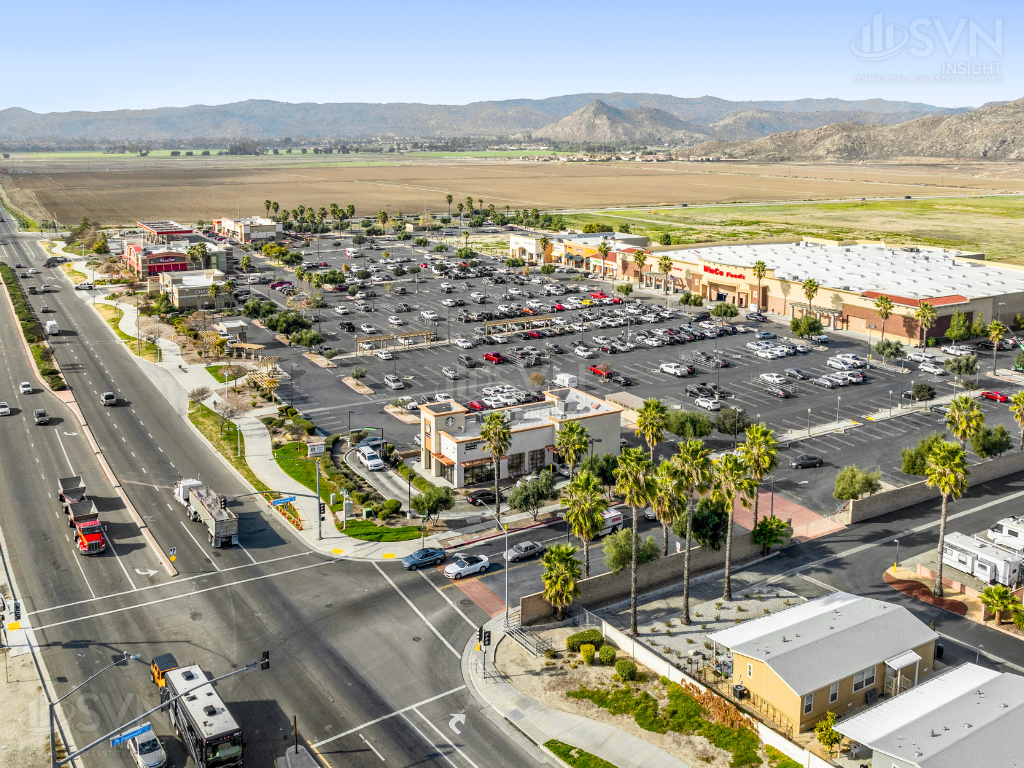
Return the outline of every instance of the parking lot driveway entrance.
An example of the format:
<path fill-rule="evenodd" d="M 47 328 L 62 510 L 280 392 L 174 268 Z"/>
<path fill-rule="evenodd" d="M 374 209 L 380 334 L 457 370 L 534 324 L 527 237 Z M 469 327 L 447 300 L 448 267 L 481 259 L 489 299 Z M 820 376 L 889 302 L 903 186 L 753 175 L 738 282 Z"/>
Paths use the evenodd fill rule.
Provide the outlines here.
<path fill-rule="evenodd" d="M 832 519 L 814 512 L 783 496 L 777 489 L 774 495 L 774 515 L 778 518 L 791 521 L 794 539 L 804 541 L 832 533 L 845 527 Z M 734 523 L 748 530 L 753 529 L 753 510 L 742 506 L 737 502 L 734 515 Z M 766 517 L 771 514 L 773 501 L 770 490 L 761 490 L 759 496 L 758 517 Z"/>

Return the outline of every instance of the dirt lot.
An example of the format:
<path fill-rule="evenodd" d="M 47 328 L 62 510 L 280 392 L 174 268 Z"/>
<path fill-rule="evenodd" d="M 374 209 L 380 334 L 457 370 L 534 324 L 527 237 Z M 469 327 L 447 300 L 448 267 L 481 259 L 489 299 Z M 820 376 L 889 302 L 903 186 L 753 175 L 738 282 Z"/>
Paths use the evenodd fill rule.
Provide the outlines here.
<path fill-rule="evenodd" d="M 728 202 L 894 197 L 1000 191 L 1024 191 L 1024 171 L 1017 164 L 968 164 L 782 165 L 683 163 L 546 163 L 512 160 L 409 160 L 390 165 L 349 162 L 327 165 L 281 167 L 274 164 L 207 169 L 197 164 L 187 168 L 169 169 L 164 165 L 142 171 L 135 166 L 114 166 L 112 171 L 48 172 L 31 171 L 0 175 L 5 194 L 34 218 L 49 218 L 53 211 L 60 222 L 73 222 L 85 217 L 107 224 L 131 224 L 142 218 L 172 218 L 186 223 L 223 216 L 238 205 L 250 215 L 264 211 L 263 200 L 277 200 L 282 207 L 342 205 L 354 204 L 358 217 L 381 210 L 447 212 L 444 195 L 451 192 L 457 201 L 471 195 L 501 208 L 575 209 L 609 206 L 668 205 Z"/>

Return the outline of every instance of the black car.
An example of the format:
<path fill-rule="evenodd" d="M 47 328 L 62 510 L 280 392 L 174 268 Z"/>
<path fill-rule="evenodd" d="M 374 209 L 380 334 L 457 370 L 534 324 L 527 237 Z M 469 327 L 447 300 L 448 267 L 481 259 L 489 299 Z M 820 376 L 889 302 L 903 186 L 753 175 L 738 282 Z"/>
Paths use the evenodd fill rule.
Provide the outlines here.
<path fill-rule="evenodd" d="M 778 386 L 769 386 L 765 387 L 765 393 L 781 399 L 790 397 L 791 393 L 787 390 Z"/>
<path fill-rule="evenodd" d="M 461 365 L 468 368 L 472 368 L 477 367 L 478 363 L 475 359 L 468 355 L 460 354 L 457 358 L 457 362 Z"/>
<path fill-rule="evenodd" d="M 621 386 L 631 386 L 633 383 L 628 377 L 622 374 L 618 373 L 614 373 L 609 377 L 609 381 L 613 383 L 617 384 Z"/>
<path fill-rule="evenodd" d="M 445 550 L 441 548 L 428 547 L 416 551 L 402 559 L 402 566 L 408 570 L 416 570 L 421 567 L 434 566 L 440 565 L 446 558 Z"/>
<path fill-rule="evenodd" d="M 480 489 L 469 494 L 466 499 L 471 505 L 478 506 L 485 504 L 495 504 L 495 493 L 493 489 Z M 502 494 L 502 500 L 504 500 L 504 494 Z"/>
<path fill-rule="evenodd" d="M 733 397 L 733 393 L 716 384 L 708 384 L 707 387 L 713 394 L 714 398 L 720 399 Z"/>
<path fill-rule="evenodd" d="M 696 398 L 699 397 L 714 398 L 714 393 L 705 384 L 692 384 L 687 386 L 685 391 L 688 396 Z"/>
<path fill-rule="evenodd" d="M 545 344 L 545 346 L 551 353 L 556 354 L 564 354 L 564 349 L 560 347 L 557 343 L 550 342 Z"/>
<path fill-rule="evenodd" d="M 344 321 L 340 323 L 341 330 L 347 332 L 355 332 L 355 327 L 353 323 L 349 321 Z"/>
<path fill-rule="evenodd" d="M 804 372 L 799 369 L 793 368 L 788 368 L 784 370 L 785 376 L 799 380 L 808 380 L 812 377 Z"/>
<path fill-rule="evenodd" d="M 819 467 L 823 466 L 823 460 L 821 457 L 809 454 L 802 454 L 795 457 L 790 460 L 790 468 L 798 468 Z"/>

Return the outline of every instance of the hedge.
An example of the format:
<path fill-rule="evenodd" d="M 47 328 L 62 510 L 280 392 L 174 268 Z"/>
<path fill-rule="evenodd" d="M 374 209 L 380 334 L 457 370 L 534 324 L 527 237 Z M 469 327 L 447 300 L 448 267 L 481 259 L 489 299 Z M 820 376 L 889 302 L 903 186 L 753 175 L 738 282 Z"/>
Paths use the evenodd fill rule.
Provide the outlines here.
<path fill-rule="evenodd" d="M 615 664 L 617 653 L 615 648 L 610 645 L 604 645 L 600 648 L 599 657 L 601 663 L 606 666 L 612 666 Z"/>
<path fill-rule="evenodd" d="M 605 641 L 603 636 L 599 630 L 593 629 L 589 629 L 571 635 L 566 638 L 566 650 L 579 652 L 582 645 L 587 644 L 593 645 L 596 650 L 601 648 Z"/>
<path fill-rule="evenodd" d="M 626 681 L 636 680 L 638 669 L 636 664 L 630 659 L 624 659 L 617 660 L 615 664 L 615 669 L 621 680 Z"/>
<path fill-rule="evenodd" d="M 587 643 L 589 644 L 583 644 L 580 648 L 581 657 L 584 663 L 588 665 L 593 665 L 595 654 L 595 649 L 594 645 Z"/>

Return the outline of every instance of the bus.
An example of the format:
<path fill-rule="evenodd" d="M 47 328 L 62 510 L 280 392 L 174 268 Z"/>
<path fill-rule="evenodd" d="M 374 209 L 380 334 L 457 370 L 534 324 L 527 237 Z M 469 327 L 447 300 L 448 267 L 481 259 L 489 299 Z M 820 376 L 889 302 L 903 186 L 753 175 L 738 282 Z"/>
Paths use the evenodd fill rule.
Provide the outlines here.
<path fill-rule="evenodd" d="M 199 666 L 194 664 L 167 671 L 164 676 L 165 683 L 162 693 L 165 702 L 186 691 L 190 693 L 168 704 L 169 714 L 177 735 L 196 764 L 201 768 L 229 768 L 243 765 L 244 740 L 240 727 L 210 683 L 203 684 L 208 678 Z"/>

